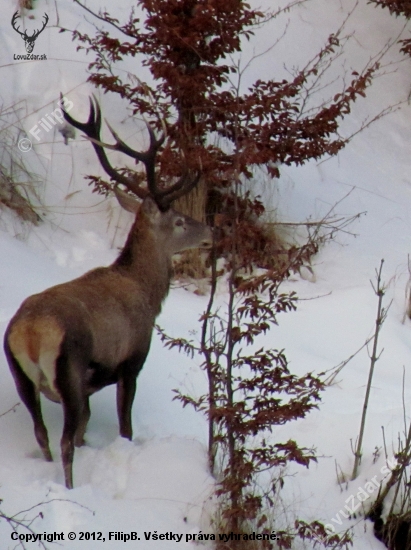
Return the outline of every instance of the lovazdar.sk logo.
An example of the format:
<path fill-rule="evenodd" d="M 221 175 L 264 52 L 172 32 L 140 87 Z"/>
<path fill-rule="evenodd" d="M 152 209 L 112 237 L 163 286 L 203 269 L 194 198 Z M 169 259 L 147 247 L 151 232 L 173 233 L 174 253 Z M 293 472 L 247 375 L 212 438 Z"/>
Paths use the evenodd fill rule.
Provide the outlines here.
<path fill-rule="evenodd" d="M 23 39 L 25 44 L 25 48 L 27 53 L 26 55 L 18 55 L 14 54 L 14 59 L 17 60 L 23 59 L 24 60 L 46 60 L 47 58 L 45 54 L 40 55 L 36 55 L 32 53 L 35 45 L 36 40 L 41 33 L 47 25 L 49 19 L 47 14 L 45 13 L 43 17 L 44 21 L 41 29 L 35 29 L 31 35 L 28 34 L 26 29 L 24 32 L 19 31 L 21 25 L 17 26 L 17 21 L 20 17 L 19 13 L 17 10 L 12 17 L 11 24 L 13 28 Z"/>

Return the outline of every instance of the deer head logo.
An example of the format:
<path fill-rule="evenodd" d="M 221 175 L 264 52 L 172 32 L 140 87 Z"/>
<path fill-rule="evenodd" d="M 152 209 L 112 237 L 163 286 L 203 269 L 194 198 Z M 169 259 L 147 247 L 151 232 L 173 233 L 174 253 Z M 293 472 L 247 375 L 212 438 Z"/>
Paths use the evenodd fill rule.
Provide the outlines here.
<path fill-rule="evenodd" d="M 16 27 L 16 21 L 20 16 L 17 10 L 13 15 L 11 23 L 13 28 L 23 39 L 25 43 L 25 48 L 27 53 L 32 53 L 34 48 L 36 39 L 46 26 L 49 18 L 45 12 L 44 16 L 44 22 L 42 28 L 39 30 L 35 30 L 31 36 L 27 36 L 27 31 L 21 32 L 19 30 L 19 26 Z"/>

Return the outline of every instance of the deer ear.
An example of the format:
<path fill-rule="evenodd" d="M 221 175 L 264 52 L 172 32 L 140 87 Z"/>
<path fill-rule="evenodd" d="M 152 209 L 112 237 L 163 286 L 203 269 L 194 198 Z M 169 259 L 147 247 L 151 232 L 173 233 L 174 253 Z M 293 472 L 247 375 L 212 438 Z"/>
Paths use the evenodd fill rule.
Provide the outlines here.
<path fill-rule="evenodd" d="M 141 202 L 135 199 L 127 193 L 116 187 L 115 186 L 114 191 L 115 195 L 121 207 L 130 212 L 135 214 L 139 210 Z"/>

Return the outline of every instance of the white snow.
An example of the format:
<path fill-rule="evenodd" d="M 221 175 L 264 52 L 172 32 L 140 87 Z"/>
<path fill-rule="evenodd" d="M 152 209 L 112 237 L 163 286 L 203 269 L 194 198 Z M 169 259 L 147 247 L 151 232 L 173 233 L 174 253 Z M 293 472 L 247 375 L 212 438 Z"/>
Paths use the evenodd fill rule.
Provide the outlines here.
<path fill-rule="evenodd" d="M 351 192 L 335 209 L 340 216 L 366 212 L 350 229 L 358 236 L 340 235 L 315 258 L 315 284 L 296 277 L 285 285 L 303 298 L 296 313 L 279 316 L 280 326 L 267 335 L 267 344 L 284 349 L 295 373 L 329 370 L 355 352 L 373 332 L 377 303 L 370 284 L 382 257 L 385 261 L 383 279 L 389 284 L 385 305 L 392 303 L 381 337 L 382 355 L 376 366 L 364 440 L 363 459 L 358 480 L 338 486 L 335 465 L 349 475 L 353 464 L 351 443 L 357 436 L 370 361 L 365 349 L 341 371 L 336 383 L 325 391 L 319 409 L 302 421 L 280 427 L 273 432 L 277 442 L 295 438 L 301 445 L 317 447 L 318 462 L 308 469 L 292 468 L 276 513 L 337 524 L 339 510 L 373 477 L 383 480 L 384 451 L 374 465 L 373 450 L 383 446 L 382 425 L 390 459 L 394 452 L 398 433 L 404 430 L 402 392 L 403 368 L 405 372 L 405 412 L 408 423 L 411 415 L 411 321 L 402 322 L 405 306 L 404 292 L 408 278 L 407 254 L 411 251 L 411 178 L 409 174 L 410 106 L 406 101 L 411 87 L 411 63 L 393 46 L 384 58 L 385 72 L 372 86 L 365 100 L 358 100 L 342 128 L 346 135 L 387 106 L 403 102 L 401 107 L 358 135 L 336 158 L 298 168 L 282 168 L 282 177 L 271 194 L 281 220 L 320 219 L 331 206 Z M 200 361 L 164 349 L 158 337 L 154 336 L 151 352 L 139 379 L 133 414 L 134 436 L 132 443 L 118 437 L 114 387 L 107 388 L 91 398 L 92 414 L 84 447 L 76 451 L 74 465 L 75 488 L 69 492 L 64 485 L 59 446 L 62 426 L 61 406 L 43 400 L 43 412 L 56 462 L 45 463 L 37 446 L 29 415 L 23 404 L 0 418 L 0 495 L 2 512 L 21 518 L 35 518 L 30 527 L 37 533 L 65 533 L 61 548 L 69 550 L 88 549 L 146 548 L 164 550 L 176 547 L 176 540 L 145 540 L 144 532 L 183 534 L 179 547 L 196 548 L 185 536 L 210 529 L 208 523 L 213 482 L 206 465 L 207 425 L 202 417 L 172 399 L 174 387 L 199 396 L 206 388 L 206 378 L 199 368 Z M 96 266 L 110 264 L 124 240 L 132 219 L 112 201 L 103 201 L 86 186 L 82 175 L 102 173 L 90 144 L 78 138 L 66 147 L 58 131 L 44 132 L 24 159 L 47 185 L 42 197 L 46 221 L 30 231 L 2 209 L 0 220 L 0 323 L 3 331 L 24 297 L 58 283 L 69 280 Z M 16 116 L 27 135 L 40 118 L 55 108 L 61 90 L 73 101 L 73 115 L 85 121 L 91 87 L 86 82 L 89 57 L 77 51 L 69 33 L 60 34 L 56 25 L 92 31 L 92 17 L 70 0 L 37 0 L 32 25 L 34 29 L 46 11 L 51 21 L 36 42 L 34 53 L 46 53 L 49 60 L 35 62 L 13 61 L 13 54 L 25 54 L 23 42 L 9 24 L 17 5 L 2 1 L 1 98 L 4 107 L 15 106 Z M 329 33 L 335 32 L 353 5 L 352 0 L 311 0 L 256 32 L 255 41 L 246 46 L 241 65 L 268 48 L 290 22 L 287 33 L 274 49 L 253 61 L 244 76 L 244 86 L 258 78 L 281 78 L 296 66 L 303 66 L 324 43 Z M 353 33 L 339 62 L 346 71 L 359 70 L 403 29 L 403 21 L 362 1 L 347 24 L 347 33 Z M 171 335 L 198 338 L 198 319 L 208 299 L 176 288 L 170 293 L 158 322 Z M 120 100 L 102 96 L 104 115 L 125 139 L 144 143 L 144 125 L 138 133 Z M 378 549 L 384 547 L 372 536 L 372 525 L 359 517 L 351 522 L 341 517 L 340 531 L 354 524 L 354 550 Z M 4 355 L 0 356 L 0 415 L 19 401 Z M 9 524 L 0 520 L 0 550 L 16 548 Z M 139 533 L 140 542 L 108 541 L 108 532 Z M 107 541 L 78 540 L 80 532 L 103 533 Z M 123 67 L 145 78 L 146 72 L 135 58 Z M 130 2 L 107 8 L 125 19 Z M 66 540 L 70 530 L 78 534 L 75 541 Z M 95 9 L 103 6 L 96 0 L 86 4 Z M 27 548 L 38 548 L 38 543 L 27 543 Z"/>

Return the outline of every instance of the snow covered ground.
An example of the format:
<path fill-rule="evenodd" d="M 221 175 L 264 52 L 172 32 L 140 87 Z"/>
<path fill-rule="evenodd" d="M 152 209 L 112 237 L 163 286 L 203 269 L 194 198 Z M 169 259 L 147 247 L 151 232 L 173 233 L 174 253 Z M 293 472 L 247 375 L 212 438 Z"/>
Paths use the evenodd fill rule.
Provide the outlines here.
<path fill-rule="evenodd" d="M 405 304 L 404 292 L 408 277 L 407 255 L 411 250 L 411 177 L 409 173 L 410 107 L 406 102 L 411 86 L 411 62 L 400 55 L 396 46 L 387 53 L 385 73 L 373 84 L 366 99 L 357 103 L 343 130 L 348 132 L 389 105 L 403 101 L 401 109 L 381 119 L 357 137 L 337 158 L 299 168 L 285 168 L 272 194 L 279 216 L 287 222 L 322 217 L 331 206 L 351 192 L 337 207 L 336 213 L 346 215 L 367 211 L 351 229 L 358 236 L 341 235 L 315 258 L 315 283 L 296 278 L 286 284 L 303 298 L 296 313 L 280 316 L 280 325 L 266 337 L 272 347 L 285 348 L 293 372 L 325 371 L 353 354 L 373 332 L 377 303 L 370 284 L 381 259 L 385 258 L 384 279 L 389 284 L 386 305 L 393 299 L 380 341 L 384 351 L 377 364 L 365 433 L 363 461 L 358 479 L 340 488 L 336 478 L 336 465 L 349 474 L 353 463 L 351 444 L 358 432 L 369 362 L 365 349 L 351 361 L 324 394 L 320 408 L 303 421 L 278 428 L 274 435 L 279 441 L 293 437 L 302 445 L 317 447 L 319 459 L 309 470 L 295 468 L 296 476 L 287 478 L 282 509 L 275 512 L 308 520 L 319 519 L 342 530 L 354 524 L 354 550 L 383 548 L 373 537 L 371 523 L 347 521 L 339 511 L 373 477 L 382 482 L 385 452 L 373 465 L 373 450 L 383 445 L 381 426 L 384 426 L 388 453 L 391 458 L 398 434 L 404 429 L 402 377 L 405 368 L 405 405 L 408 422 L 411 414 L 411 322 L 402 323 Z M 30 527 L 37 533 L 65 533 L 61 547 L 68 550 L 134 548 L 167 550 L 176 547 L 176 540 L 146 540 L 144 533 L 183 534 L 179 547 L 194 548 L 189 535 L 209 531 L 207 520 L 213 481 L 207 470 L 205 420 L 172 400 L 172 388 L 183 388 L 196 394 L 202 393 L 206 382 L 197 361 L 164 349 L 155 335 L 149 358 L 139 378 L 133 417 L 135 438 L 131 443 L 118 437 L 114 388 L 107 388 L 91 398 L 92 415 L 86 438 L 87 445 L 76 452 L 74 469 L 75 489 L 68 491 L 64 486 L 59 447 L 62 425 L 61 406 L 44 401 L 43 410 L 56 462 L 45 463 L 34 439 L 31 420 L 23 404 L 0 418 L 0 508 L 10 516 L 29 509 L 18 518 L 35 518 Z M 92 194 L 83 181 L 83 174 L 99 172 L 93 148 L 80 140 L 65 147 L 62 136 L 55 131 L 43 132 L 33 150 L 25 154 L 28 164 L 48 185 L 42 197 L 46 221 L 30 232 L 5 211 L 0 212 L 0 323 L 3 330 L 25 296 L 77 276 L 94 266 L 110 264 L 123 242 L 132 218 L 115 204 Z M 53 107 L 62 90 L 74 103 L 74 116 L 85 120 L 91 88 L 86 83 L 88 58 L 55 26 L 91 28 L 92 17 L 70 0 L 37 0 L 34 15 L 38 24 L 46 11 L 50 22 L 36 43 L 35 53 L 47 53 L 48 61 L 28 62 L 13 60 L 13 54 L 24 54 L 24 43 L 11 27 L 10 20 L 17 7 L 14 2 L 2 0 L 1 47 L 2 109 L 13 106 L 26 133 Z M 255 41 L 243 55 L 244 64 L 254 54 L 266 50 L 290 21 L 288 31 L 276 48 L 253 62 L 245 76 L 248 83 L 261 76 L 282 78 L 286 67 L 302 66 L 318 51 L 329 33 L 336 30 L 354 3 L 349 0 L 311 0 L 258 32 Z M 403 23 L 362 0 L 346 27 L 353 34 L 340 61 L 348 72 L 360 68 L 402 29 Z M 158 322 L 171 334 L 185 336 L 198 328 L 197 320 L 207 301 L 182 289 L 172 290 Z M 5 358 L 1 356 L 0 415 L 19 401 Z M 132 135 L 123 105 L 103 97 L 104 114 L 123 136 Z M 6 521 L 0 521 L 0 550 L 17 547 Z M 141 540 L 125 543 L 108 534 L 137 532 Z M 80 532 L 103 533 L 107 541 L 79 540 Z M 129 2 L 108 9 L 125 18 Z M 145 77 L 136 59 L 129 69 Z M 97 9 L 103 5 L 95 0 L 87 4 Z M 69 531 L 77 534 L 76 541 L 68 541 Z M 27 548 L 38 548 L 37 543 L 28 543 Z"/>

